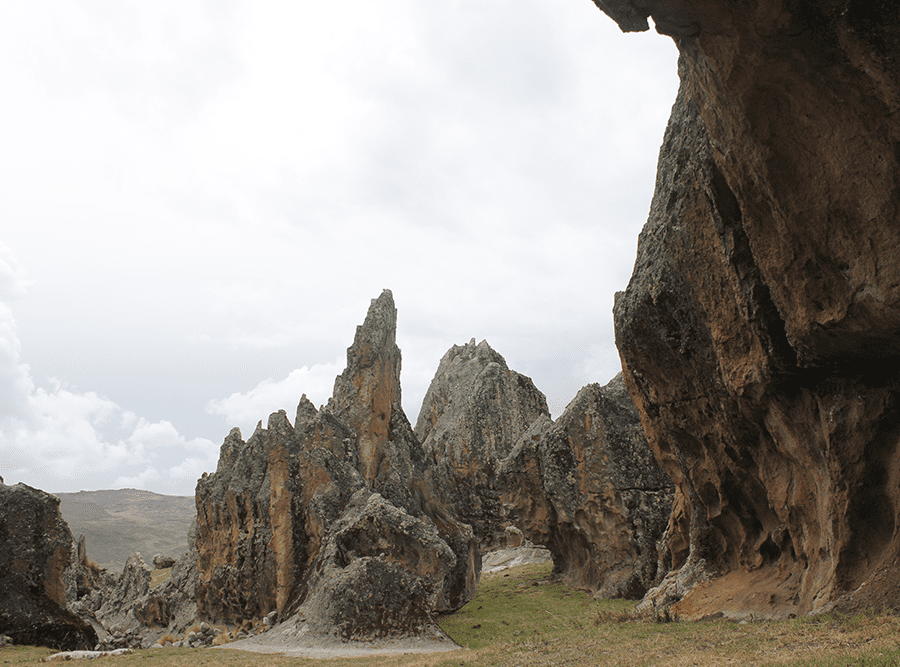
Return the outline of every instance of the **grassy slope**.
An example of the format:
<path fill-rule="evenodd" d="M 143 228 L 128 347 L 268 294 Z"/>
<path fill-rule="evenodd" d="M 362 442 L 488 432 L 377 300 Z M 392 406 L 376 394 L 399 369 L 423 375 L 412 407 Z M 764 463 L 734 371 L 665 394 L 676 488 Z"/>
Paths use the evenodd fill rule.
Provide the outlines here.
<path fill-rule="evenodd" d="M 757 665 L 834 666 L 841 665 L 900 665 L 900 617 L 879 614 L 839 617 L 829 615 L 788 621 L 735 624 L 727 621 L 692 623 L 662 623 L 650 618 L 634 618 L 632 602 L 591 600 L 588 595 L 547 581 L 550 564 L 540 564 L 484 576 L 477 597 L 459 612 L 439 619 L 443 629 L 466 649 L 442 654 L 328 660 L 329 667 L 419 667 L 568 665 L 575 667 L 599 665 L 633 666 L 644 665 Z M 320 662 L 237 651 L 176 649 L 169 648 L 104 659 L 106 666 L 130 665 L 144 667 L 170 667 L 209 664 L 268 666 L 313 665 Z M 0 649 L 0 661 L 14 665 L 38 664 L 39 660 L 53 652 L 45 648 L 15 647 Z"/>
<path fill-rule="evenodd" d="M 196 511 L 193 497 L 167 496 L 141 490 L 124 489 L 116 490 L 54 494 L 61 499 L 60 509 L 75 539 L 81 534 L 85 534 L 88 558 L 114 572 L 121 572 L 129 555 L 137 550 L 145 560 L 152 567 L 151 559 L 156 553 L 178 557 L 188 548 L 188 533 Z"/>

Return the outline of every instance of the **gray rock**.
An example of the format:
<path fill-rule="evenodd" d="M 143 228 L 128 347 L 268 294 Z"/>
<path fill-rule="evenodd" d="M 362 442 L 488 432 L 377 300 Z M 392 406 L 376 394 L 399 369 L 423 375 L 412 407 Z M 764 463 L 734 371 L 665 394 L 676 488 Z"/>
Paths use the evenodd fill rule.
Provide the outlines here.
<path fill-rule="evenodd" d="M 134 614 L 134 606 L 149 595 L 150 589 L 151 572 L 139 553 L 133 553 L 128 559 L 122 574 L 119 578 L 116 587 L 108 592 L 101 607 L 95 613 L 96 618 L 105 628 L 118 627 L 128 632 L 135 630 L 141 623 L 140 619 Z"/>
<path fill-rule="evenodd" d="M 434 611 L 448 607 L 444 585 L 456 564 L 456 556 L 430 521 L 417 518 L 390 503 L 379 494 L 360 489 L 330 535 L 314 567 L 315 575 L 309 580 L 310 594 L 293 619 L 293 625 L 304 624 L 304 632 L 329 637 L 336 632 L 342 639 L 368 641 L 384 637 L 401 637 L 437 631 L 433 618 Z"/>
<path fill-rule="evenodd" d="M 67 609 L 65 584 L 63 574 L 70 564 L 73 542 L 71 534 L 59 511 L 59 501 L 56 497 L 23 484 L 10 486 L 0 483 L 0 592 L 0 633 L 9 636 L 17 644 L 36 644 L 64 650 L 92 648 L 97 642 L 96 632 L 90 625 Z"/>
<path fill-rule="evenodd" d="M 511 519 L 530 541 L 548 546 L 554 561 L 554 573 L 572 586 L 594 590 L 598 596 L 639 598 L 666 573 L 658 570 L 657 542 L 665 531 L 671 509 L 674 486 L 654 458 L 642 430 L 638 414 L 619 375 L 604 387 L 594 384 L 584 387 L 555 423 L 546 418 L 538 419 L 519 441 L 499 470 L 497 485 Z"/>
<path fill-rule="evenodd" d="M 176 559 L 170 556 L 164 556 L 160 554 L 155 554 L 152 561 L 155 569 L 165 569 L 173 567 L 175 563 Z"/>
<path fill-rule="evenodd" d="M 434 459 L 431 472 L 441 502 L 461 521 L 471 525 L 484 551 L 501 546 L 506 525 L 503 519 L 503 509 L 494 486 L 495 472 L 500 460 L 507 456 L 523 432 L 540 416 L 549 416 L 546 399 L 529 378 L 509 369 L 503 357 L 483 341 L 478 344 L 473 339 L 464 346 L 454 346 L 443 356 L 423 401 L 416 426 L 416 435 L 422 442 L 422 448 Z"/>

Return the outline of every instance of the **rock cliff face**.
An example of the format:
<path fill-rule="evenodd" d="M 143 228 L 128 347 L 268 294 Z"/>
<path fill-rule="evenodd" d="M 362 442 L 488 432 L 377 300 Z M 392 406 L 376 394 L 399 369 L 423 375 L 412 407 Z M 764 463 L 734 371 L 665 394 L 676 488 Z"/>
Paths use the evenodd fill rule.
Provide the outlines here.
<path fill-rule="evenodd" d="M 595 591 L 598 596 L 638 598 L 665 572 L 658 572 L 657 544 L 667 526 L 673 495 L 673 484 L 654 459 L 641 428 L 638 413 L 625 389 L 621 373 L 604 387 L 594 384 L 584 387 L 555 423 L 545 416 L 534 422 L 499 468 L 497 487 L 509 516 L 529 540 L 548 546 L 554 561 L 554 572 L 570 585 Z"/>
<path fill-rule="evenodd" d="M 495 488 L 495 473 L 500 460 L 507 456 L 522 433 L 540 416 L 549 417 L 546 399 L 529 378 L 509 369 L 503 357 L 483 341 L 478 344 L 473 339 L 464 346 L 454 346 L 443 356 L 422 404 L 415 430 L 424 450 L 433 460 L 431 471 L 442 501 L 462 522 L 470 524 L 485 550 L 502 545 L 507 524 L 503 519 L 503 508 Z"/>
<path fill-rule="evenodd" d="M 56 497 L 23 484 L 7 487 L 0 478 L 0 595 L 0 634 L 9 635 L 16 644 L 36 644 L 64 650 L 92 648 L 98 640 L 94 629 L 67 609 L 65 584 L 63 576 L 71 561 L 72 536 L 59 511 L 59 501 Z"/>
<path fill-rule="evenodd" d="M 646 29 L 646 16 L 651 13 L 659 31 L 675 36 L 680 53 L 681 88 L 661 150 L 657 185 L 648 222 L 641 235 L 634 276 L 615 306 L 616 335 L 627 382 L 655 454 L 678 487 L 669 532 L 674 573 L 654 599 L 679 602 L 681 614 L 780 615 L 859 605 L 900 605 L 900 472 L 900 281 L 898 205 L 900 201 L 900 37 L 900 7 L 897 3 L 830 0 L 824 2 L 688 0 L 670 3 L 594 0 L 626 30 Z"/>
<path fill-rule="evenodd" d="M 456 610 L 472 597 L 480 568 L 480 558 L 471 528 L 457 521 L 440 503 L 426 469 L 427 458 L 400 405 L 400 353 L 395 343 L 396 311 L 390 291 L 386 291 L 373 303 L 348 352 L 348 367 L 336 381 L 334 396 L 320 412 L 303 396 L 293 426 L 283 411 L 271 415 L 266 429 L 261 424 L 245 443 L 236 428 L 223 443 L 216 473 L 202 477 L 196 489 L 198 514 L 195 542 L 198 576 L 196 587 L 197 610 L 200 617 L 237 624 L 274 613 L 279 622 L 291 618 L 292 632 L 335 634 L 348 640 L 416 633 L 429 625 L 433 612 Z"/>

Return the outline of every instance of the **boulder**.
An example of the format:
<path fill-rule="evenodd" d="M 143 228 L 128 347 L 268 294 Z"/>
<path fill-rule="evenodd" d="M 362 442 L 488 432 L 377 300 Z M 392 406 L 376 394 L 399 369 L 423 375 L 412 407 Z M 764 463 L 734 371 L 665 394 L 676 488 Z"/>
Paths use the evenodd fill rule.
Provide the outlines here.
<path fill-rule="evenodd" d="M 666 573 L 659 571 L 657 544 L 668 524 L 674 490 L 672 482 L 656 462 L 643 433 L 639 418 L 620 374 L 604 387 L 594 384 L 583 387 L 555 423 L 543 416 L 522 436 L 498 471 L 497 489 L 510 517 L 528 540 L 547 546 L 554 561 L 554 574 L 571 586 L 594 591 L 598 597 L 639 598 Z"/>
<path fill-rule="evenodd" d="M 424 450 L 432 459 L 430 474 L 440 495 L 440 501 L 461 521 L 471 525 L 483 551 L 502 546 L 507 523 L 503 519 L 503 509 L 494 485 L 496 470 L 500 460 L 507 456 L 522 433 L 540 416 L 549 416 L 546 399 L 529 378 L 509 369 L 503 357 L 484 340 L 477 344 L 474 339 L 465 345 L 452 347 L 443 357 L 423 400 L 415 430 Z"/>
<path fill-rule="evenodd" d="M 155 554 L 152 560 L 155 570 L 163 569 L 167 569 L 173 567 L 176 561 L 175 557 L 169 556 L 164 556 L 160 554 Z"/>
<path fill-rule="evenodd" d="M 397 638 L 436 632 L 432 612 L 448 608 L 443 584 L 455 568 L 457 558 L 432 522 L 416 518 L 385 500 L 382 495 L 363 489 L 355 494 L 341 518 L 330 532 L 326 543 L 315 563 L 309 582 L 309 593 L 292 625 L 307 635 L 336 636 L 344 640 L 370 641 L 386 637 Z"/>
<path fill-rule="evenodd" d="M 780 616 L 863 606 L 900 608 L 900 486 L 896 479 L 900 464 L 900 280 L 898 208 L 900 204 L 900 78 L 898 74 L 900 10 L 896 4 L 849 0 L 793 4 L 772 0 L 737 3 L 713 0 L 646 3 L 635 0 L 596 0 L 626 30 L 645 29 L 648 13 L 660 31 L 673 35 L 680 52 L 681 87 L 664 140 L 650 216 L 641 234 L 633 277 L 615 304 L 616 338 L 629 391 L 637 406 L 652 449 L 677 488 L 668 534 L 674 572 L 652 599 L 674 603 L 680 616 Z"/>
<path fill-rule="evenodd" d="M 0 482 L 0 591 L 0 635 L 7 635 L 15 644 L 35 644 L 62 650 L 93 648 L 97 640 L 96 632 L 90 625 L 67 609 L 64 573 L 71 563 L 72 536 L 59 511 L 59 501 L 56 497 L 23 484 L 8 486 Z"/>

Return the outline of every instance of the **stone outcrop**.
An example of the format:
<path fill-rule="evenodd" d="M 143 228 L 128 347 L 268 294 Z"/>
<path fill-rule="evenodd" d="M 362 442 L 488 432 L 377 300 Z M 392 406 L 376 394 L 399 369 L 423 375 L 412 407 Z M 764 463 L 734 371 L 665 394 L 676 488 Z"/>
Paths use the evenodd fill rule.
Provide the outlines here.
<path fill-rule="evenodd" d="M 309 581 L 310 593 L 292 623 L 299 636 L 314 634 L 329 636 L 334 635 L 344 640 L 371 640 L 380 638 L 431 633 L 437 630 L 432 617 L 434 610 L 447 609 L 448 603 L 443 584 L 456 568 L 457 556 L 442 538 L 434 524 L 417 519 L 376 493 L 361 489 L 354 496 L 338 522 L 334 525 L 318 558 Z"/>
<path fill-rule="evenodd" d="M 117 585 L 118 577 L 99 567 L 87 557 L 86 537 L 82 534 L 72 545 L 70 566 L 64 571 L 63 577 L 66 593 L 67 605 L 74 611 L 73 606 L 81 600 L 87 607 L 93 604 L 87 600 L 92 598 L 95 603 L 91 611 L 98 609 L 101 603 L 102 591 L 112 589 Z"/>
<path fill-rule="evenodd" d="M 9 636 L 17 644 L 36 644 L 64 650 L 93 648 L 98 638 L 90 625 L 68 610 L 66 603 L 66 589 L 63 575 L 71 562 L 72 536 L 59 511 L 59 501 L 56 497 L 23 484 L 8 486 L 0 480 L 0 593 L 0 634 Z"/>
<path fill-rule="evenodd" d="M 647 3 L 634 0 L 594 0 L 626 30 L 646 29 L 650 13 L 659 31 L 675 36 L 680 53 L 681 87 L 664 140 L 650 217 L 641 235 L 633 278 L 615 305 L 616 336 L 629 388 L 656 456 L 678 487 L 668 535 L 674 572 L 653 599 L 678 603 L 678 613 L 688 617 L 709 614 L 778 616 L 860 605 L 900 607 L 900 447 L 900 279 L 898 207 L 900 200 L 900 74 L 900 5 L 847 0 L 808 3 L 761 0 L 739 3 L 710 0 Z"/>
<path fill-rule="evenodd" d="M 144 637 L 155 641 L 161 634 L 181 635 L 193 625 L 197 619 L 197 595 L 196 590 L 199 579 L 197 564 L 198 557 L 196 546 L 176 560 L 168 579 L 134 602 L 132 615 L 139 621 L 141 627 L 147 630 Z M 191 530 L 192 540 L 195 532 Z"/>
<path fill-rule="evenodd" d="M 583 388 L 555 423 L 545 416 L 537 420 L 521 438 L 499 468 L 497 488 L 510 517 L 529 540 L 547 546 L 554 561 L 554 574 L 570 585 L 595 591 L 598 596 L 640 598 L 665 572 L 659 572 L 657 544 L 667 526 L 674 492 L 672 482 L 657 464 L 645 438 L 637 411 L 625 390 L 621 373 L 603 388 L 594 383 Z"/>
<path fill-rule="evenodd" d="M 348 352 L 347 368 L 336 381 L 333 397 L 320 412 L 303 396 L 292 425 L 283 410 L 270 415 L 266 429 L 261 424 L 245 443 L 235 428 L 223 443 L 216 472 L 199 480 L 196 494 L 198 513 L 194 542 L 197 560 L 196 600 L 198 617 L 236 625 L 271 615 L 276 620 L 303 624 L 304 632 L 336 635 L 347 639 L 414 634 L 429 626 L 432 613 L 456 610 L 472 597 L 480 568 L 480 557 L 471 528 L 457 521 L 437 500 L 432 482 L 426 474 L 428 460 L 400 405 L 400 352 L 395 343 L 396 313 L 391 293 L 386 291 L 374 301 Z"/>
<path fill-rule="evenodd" d="M 442 504 L 450 508 L 458 519 L 471 525 L 484 551 L 501 546 L 507 524 L 503 519 L 503 509 L 494 485 L 496 470 L 500 460 L 507 456 L 522 433 L 540 416 L 549 417 L 546 399 L 529 378 L 509 369 L 504 358 L 484 341 L 477 344 L 474 338 L 464 346 L 453 346 L 443 357 L 423 400 L 415 431 L 425 451 L 432 459 L 430 471 Z"/>
<path fill-rule="evenodd" d="M 141 620 L 135 613 L 136 604 L 148 596 L 150 592 L 151 571 L 139 553 L 133 553 L 127 560 L 122 573 L 118 578 L 115 587 L 106 590 L 102 606 L 95 612 L 95 616 L 105 628 L 125 628 L 130 629 L 141 624 Z"/>
<path fill-rule="evenodd" d="M 202 477 L 197 486 L 198 515 L 196 541 L 200 576 L 196 591 L 200 617 L 239 624 L 246 619 L 260 619 L 275 610 L 282 619 L 290 614 L 302 593 L 305 570 L 321 549 L 327 526 L 336 520 L 354 492 L 365 485 L 356 469 L 344 463 L 344 442 L 351 434 L 347 427 L 323 414 L 292 427 L 283 410 L 270 416 L 267 429 L 259 426 L 245 444 L 238 429 L 233 429 L 223 444 L 216 473 Z"/>

